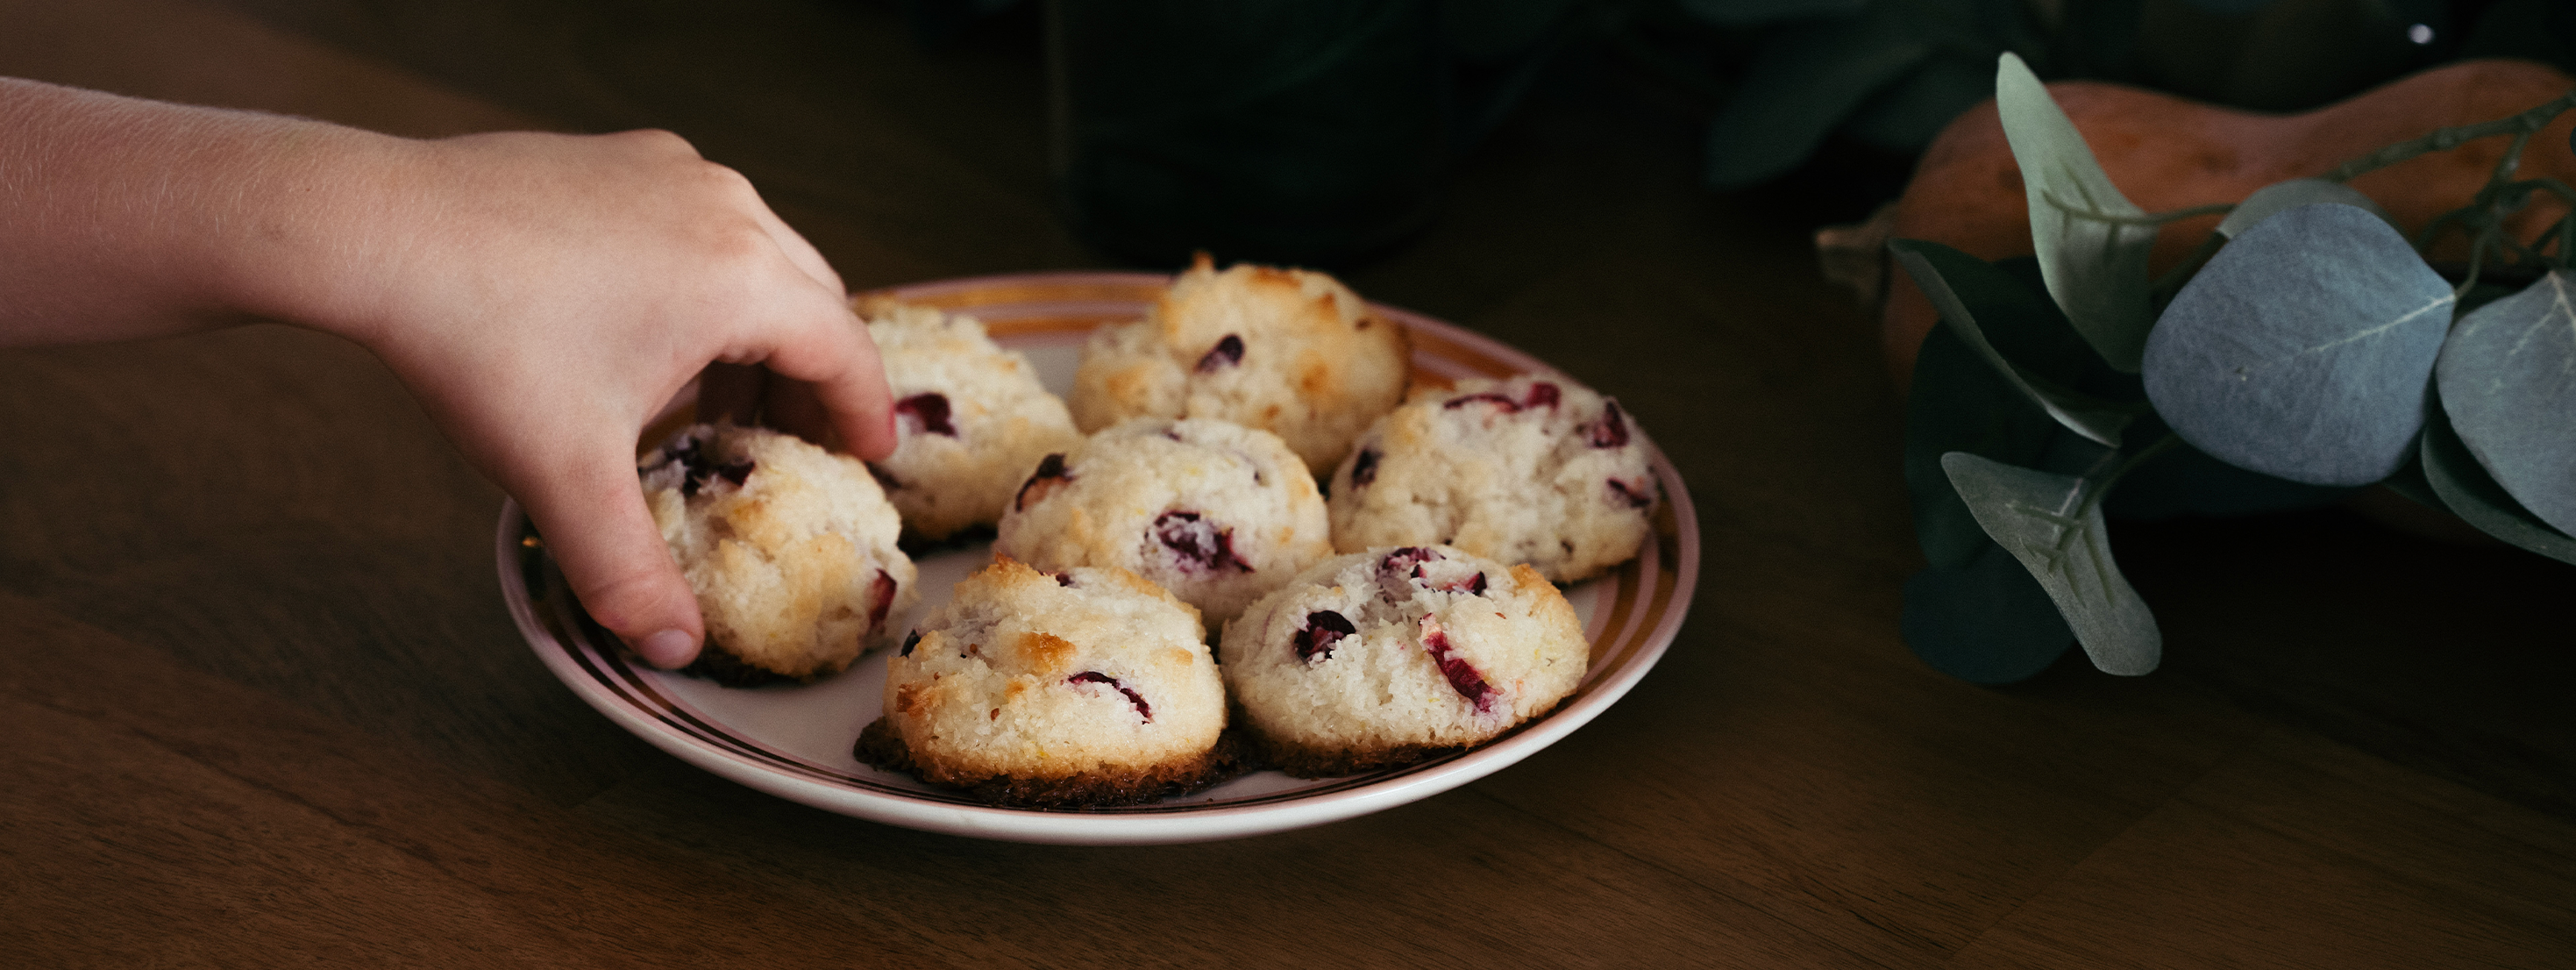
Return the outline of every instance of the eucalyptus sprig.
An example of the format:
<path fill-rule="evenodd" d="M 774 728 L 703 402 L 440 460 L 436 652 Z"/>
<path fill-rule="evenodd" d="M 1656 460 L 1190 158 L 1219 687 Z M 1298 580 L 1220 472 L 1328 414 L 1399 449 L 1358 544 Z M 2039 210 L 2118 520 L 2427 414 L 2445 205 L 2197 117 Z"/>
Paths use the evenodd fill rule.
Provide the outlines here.
<path fill-rule="evenodd" d="M 2005 682 L 2033 675 L 2075 643 L 2105 672 L 2143 675 L 2159 663 L 2162 642 L 2152 613 L 2117 570 L 2104 515 L 2239 514 L 2313 505 L 2382 482 L 2519 547 L 2576 564 L 2576 237 L 2576 214 L 2525 241 L 2507 232 L 2508 218 L 2545 193 L 2576 208 L 2576 190 L 2552 178 L 2517 179 L 2520 157 L 2534 135 L 2576 105 L 2576 92 L 2506 119 L 2445 129 L 2382 149 L 2314 177 L 2269 185 L 2241 201 L 2148 214 L 2120 194 L 2064 113 L 2018 57 L 2002 55 L 1996 83 L 1998 108 L 2029 199 L 2036 257 L 1988 263 L 1933 242 L 1892 240 L 1889 251 L 1942 315 L 1919 354 L 1907 414 L 1907 482 L 1929 567 L 1906 583 L 1906 641 L 1932 665 L 1975 682 Z M 2515 139 L 2480 191 L 2408 239 L 2377 206 L 2344 183 L 2357 175 L 2487 137 Z M 2148 253 L 2163 225 L 2218 213 L 2225 217 L 2190 257 L 2161 279 L 2148 278 Z M 2424 255 L 2452 231 L 2468 236 L 2471 256 L 2459 284 L 2442 278 Z M 2516 294 L 2482 302 L 2481 276 L 2501 265 L 2538 277 Z"/>

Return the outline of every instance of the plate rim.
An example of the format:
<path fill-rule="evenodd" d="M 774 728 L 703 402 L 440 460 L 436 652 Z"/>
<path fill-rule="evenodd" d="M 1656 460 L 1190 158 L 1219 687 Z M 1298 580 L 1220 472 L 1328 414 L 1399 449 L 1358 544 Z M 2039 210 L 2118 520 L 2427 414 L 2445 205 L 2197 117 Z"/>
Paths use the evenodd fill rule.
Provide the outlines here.
<path fill-rule="evenodd" d="M 534 532 L 521 505 L 505 495 L 495 537 L 496 563 L 506 604 L 520 633 L 551 673 L 594 709 L 653 746 L 711 774 L 774 796 L 851 817 L 930 832 L 994 840 L 1067 845 L 1151 845 L 1223 840 L 1330 824 L 1441 794 L 1501 770 L 1560 741 L 1617 703 L 1659 662 L 1677 636 L 1695 593 L 1700 565 L 1698 516 L 1679 475 L 1659 447 L 1650 458 L 1673 523 L 1673 552 L 1643 596 L 1668 602 L 1629 660 L 1578 698 L 1484 746 L 1351 788 L 1264 803 L 1140 814 L 1024 809 L 962 804 L 853 789 L 768 767 L 671 726 L 614 691 L 583 664 L 583 645 L 565 641 L 541 615 L 532 582 L 562 583 L 542 550 L 527 540 Z M 1133 290 L 1164 287 L 1171 277 L 1151 273 L 1066 271 L 941 279 L 853 294 L 854 301 L 885 297 L 941 305 L 943 295 L 1043 287 L 1076 291 L 1095 286 L 1131 292 L 1123 298 L 1055 299 L 1052 304 L 1134 303 Z M 1373 311 L 1524 371 L 1560 375 L 1564 372 L 1517 348 L 1454 324 L 1398 307 L 1370 302 Z M 966 312 L 997 302 L 988 300 L 941 308 Z M 1604 631 L 1614 637 L 1630 626 Z"/>

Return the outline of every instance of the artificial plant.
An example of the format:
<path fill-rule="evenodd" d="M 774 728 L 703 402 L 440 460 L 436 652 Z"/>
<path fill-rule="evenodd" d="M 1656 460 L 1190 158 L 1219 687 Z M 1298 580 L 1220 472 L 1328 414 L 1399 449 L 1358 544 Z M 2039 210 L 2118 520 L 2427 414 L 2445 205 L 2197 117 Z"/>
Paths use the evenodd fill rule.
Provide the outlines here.
<path fill-rule="evenodd" d="M 1905 584 L 1904 638 L 1929 664 L 1976 683 L 2025 679 L 2077 644 L 2102 671 L 2135 676 L 2156 668 L 2162 643 L 2152 612 L 2118 571 L 2105 524 L 2106 508 L 2227 514 L 2301 507 L 2380 483 L 2520 548 L 2576 564 L 2576 209 L 2532 240 L 2506 234 L 2505 217 L 2544 196 L 2576 208 L 2576 186 L 2516 174 L 2531 137 L 2576 103 L 2576 91 L 2508 119 L 2436 131 L 2319 174 L 2266 187 L 2240 202 L 2149 214 L 2125 199 L 2035 75 L 2009 52 L 2000 57 L 1995 98 L 2028 198 L 2036 256 L 1989 263 L 1933 242 L 1892 240 L 1890 254 L 1942 314 L 1918 355 L 1907 408 L 1905 471 L 1926 568 Z M 2514 139 L 2481 191 L 2409 238 L 2346 181 L 2366 172 L 2486 136 Z M 2199 250 L 2160 279 L 2149 275 L 2148 252 L 2165 223 L 2225 213 Z M 2453 232 L 2467 235 L 2471 254 L 2457 282 L 2438 273 L 2422 254 Z"/>

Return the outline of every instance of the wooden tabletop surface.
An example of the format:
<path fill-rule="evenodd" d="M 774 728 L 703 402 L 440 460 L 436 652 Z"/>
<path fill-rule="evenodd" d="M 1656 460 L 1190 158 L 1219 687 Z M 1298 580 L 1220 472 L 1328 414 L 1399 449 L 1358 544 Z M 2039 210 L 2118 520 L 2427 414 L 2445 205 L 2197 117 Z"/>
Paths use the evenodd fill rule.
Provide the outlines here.
<path fill-rule="evenodd" d="M 1140 848 L 1035 847 L 920 833 L 840 817 L 751 791 L 667 757 L 588 708 L 541 666 L 502 608 L 489 545 L 501 494 L 461 461 L 382 366 L 348 343 L 270 325 L 156 343 L 0 351 L 0 652 L 0 963 L 18 966 L 1780 966 L 2576 966 L 2576 641 L 2567 623 L 2576 570 L 2515 553 L 2413 540 L 2337 510 L 2256 520 L 2119 526 L 2115 545 L 2166 628 L 2165 670 L 2121 680 L 2069 659 L 2031 683 L 1998 690 L 1956 682 L 1917 663 L 1896 635 L 1900 582 L 1919 565 L 1897 470 L 1900 419 L 1869 320 L 1817 276 L 1799 200 L 1702 191 L 1691 110 L 1602 60 L 1565 68 L 1466 167 L 1427 233 L 1346 277 L 1365 295 L 1457 322 L 1529 351 L 1620 398 L 1664 446 L 1696 501 L 1705 553 L 1693 611 L 1661 665 L 1600 719 L 1519 765 L 1432 799 L 1324 827 L 1218 843 Z M 857 288 L 974 274 L 1112 266 L 1059 224 L 1046 183 L 1044 73 L 1027 15 L 937 49 L 915 43 L 897 4 L 800 0 L 678 5 L 627 0 L 6 0 L 0 3 L 0 73 L 175 100 L 291 112 L 404 134 L 668 127 L 747 175 Z"/>

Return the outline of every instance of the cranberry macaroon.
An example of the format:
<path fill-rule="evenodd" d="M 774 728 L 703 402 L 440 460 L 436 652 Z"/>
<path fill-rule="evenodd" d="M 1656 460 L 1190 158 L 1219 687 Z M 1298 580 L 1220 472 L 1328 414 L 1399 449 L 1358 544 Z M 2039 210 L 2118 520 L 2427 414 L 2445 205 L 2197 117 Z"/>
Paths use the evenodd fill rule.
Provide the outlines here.
<path fill-rule="evenodd" d="M 865 729 L 854 750 L 860 761 L 963 790 L 986 802 L 1017 807 L 1091 807 L 1148 801 L 1197 790 L 1238 773 L 1242 765 L 1227 727 L 1226 698 L 1196 610 L 1125 569 L 1085 567 L 1046 573 L 1005 557 L 959 583 L 950 602 L 928 615 L 900 650 L 888 655 L 883 717 Z"/>
<path fill-rule="evenodd" d="M 1264 760 L 1300 777 L 1332 776 L 1399 765 L 1484 743 L 1556 706 L 1578 686 L 1589 665 L 1589 644 L 1564 594 L 1526 565 L 1507 566 L 1451 546 L 1381 548 L 1327 559 L 1251 606 L 1226 629 L 1220 648 L 1223 672 Z"/>
<path fill-rule="evenodd" d="M 999 525 L 995 550 L 1047 571 L 1079 566 L 1116 566 L 1156 582 L 1205 613 L 1210 624 L 1222 624 L 1247 604 L 1332 553 L 1325 505 L 1311 474 L 1301 460 L 1271 433 L 1219 420 L 1138 418 L 1104 429 L 1070 452 L 1043 457 L 1020 483 Z"/>

